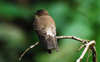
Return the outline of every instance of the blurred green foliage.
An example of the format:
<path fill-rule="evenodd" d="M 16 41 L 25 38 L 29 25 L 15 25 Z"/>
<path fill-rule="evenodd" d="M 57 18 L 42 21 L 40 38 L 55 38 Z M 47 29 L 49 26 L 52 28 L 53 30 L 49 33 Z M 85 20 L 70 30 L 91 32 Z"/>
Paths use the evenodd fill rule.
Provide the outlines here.
<path fill-rule="evenodd" d="M 18 59 L 20 56 L 24 51 L 27 48 L 31 45 L 38 41 L 38 38 L 36 34 L 33 29 L 33 20 L 35 15 L 33 13 L 37 10 L 41 9 L 45 9 L 49 12 L 50 16 L 52 16 L 56 23 L 57 31 L 57 35 L 59 36 L 61 35 L 66 36 L 73 35 L 83 39 L 96 40 L 96 48 L 97 50 L 98 62 L 100 62 L 100 46 L 99 48 L 100 42 L 99 43 L 100 37 L 100 0 L 41 0 L 12 0 L 0 0 L 0 62 L 20 62 Z M 24 57 L 22 58 L 22 62 L 75 62 L 80 55 L 83 50 L 82 50 L 79 52 L 77 52 L 77 50 L 81 44 L 81 43 L 78 42 L 74 40 L 70 40 L 67 39 L 63 40 L 58 40 L 59 46 L 59 52 L 53 51 L 52 49 L 52 54 L 48 54 L 42 47 L 43 46 L 39 45 L 34 48 L 26 53 Z M 82 62 L 86 62 L 87 57 L 88 53 L 87 53 L 82 61 Z M 92 62 L 92 56 L 90 56 L 89 61 L 90 62 Z"/>

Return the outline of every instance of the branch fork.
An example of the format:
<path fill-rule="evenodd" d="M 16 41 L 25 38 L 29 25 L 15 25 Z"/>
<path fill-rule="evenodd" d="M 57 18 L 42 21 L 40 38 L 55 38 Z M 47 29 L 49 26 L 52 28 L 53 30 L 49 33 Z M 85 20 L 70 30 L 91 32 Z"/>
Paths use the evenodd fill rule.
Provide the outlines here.
<path fill-rule="evenodd" d="M 82 47 L 85 46 L 85 48 L 80 57 L 79 56 L 79 60 L 78 58 L 76 62 L 80 62 L 81 61 L 88 50 L 90 46 L 94 46 L 95 45 L 95 41 L 91 41 L 88 43 L 83 45 Z M 92 61 L 95 62 L 97 61 Z M 93 59 L 95 59 L 94 57 Z M 96 51 L 95 50 L 95 52 L 96 52 Z"/>

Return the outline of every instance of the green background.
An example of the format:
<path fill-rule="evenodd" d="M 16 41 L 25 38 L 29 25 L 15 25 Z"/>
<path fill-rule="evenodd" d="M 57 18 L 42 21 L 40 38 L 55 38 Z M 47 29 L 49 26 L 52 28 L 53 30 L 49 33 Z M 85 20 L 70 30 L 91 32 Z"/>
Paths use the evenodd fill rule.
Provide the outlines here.
<path fill-rule="evenodd" d="M 59 52 L 57 52 L 54 50 L 52 50 L 52 54 L 48 54 L 43 48 L 40 44 L 35 47 L 26 53 L 24 57 L 23 57 L 21 61 L 18 60 L 21 54 L 31 45 L 39 41 L 37 36 L 34 30 L 33 29 L 33 21 L 35 16 L 33 13 L 40 9 L 45 9 L 49 12 L 50 16 L 52 16 L 56 23 L 57 32 L 57 36 L 71 36 L 73 35 L 80 38 L 85 39 L 92 40 L 96 40 L 96 45 L 98 62 L 100 62 L 100 46 L 99 48 L 100 42 L 100 0 L 0 0 L 0 62 L 74 62 L 78 59 L 81 54 L 83 50 L 83 48 L 81 51 L 77 51 L 80 46 L 83 45 L 79 42 L 74 40 L 64 39 L 58 40 L 59 48 Z M 88 51 L 87 53 L 83 59 L 82 62 L 86 62 L 88 54 Z M 90 57 L 88 62 L 92 62 L 92 56 L 90 53 Z"/>

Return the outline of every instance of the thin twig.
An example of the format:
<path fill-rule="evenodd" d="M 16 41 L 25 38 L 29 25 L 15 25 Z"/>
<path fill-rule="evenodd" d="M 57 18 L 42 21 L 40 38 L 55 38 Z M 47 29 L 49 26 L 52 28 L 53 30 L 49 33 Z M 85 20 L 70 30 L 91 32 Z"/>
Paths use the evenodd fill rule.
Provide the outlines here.
<path fill-rule="evenodd" d="M 97 54 L 95 46 L 92 46 L 91 51 L 92 49 L 93 60 L 91 61 L 96 62 L 97 62 Z"/>
<path fill-rule="evenodd" d="M 22 58 L 25 54 L 25 53 L 40 43 L 38 42 L 35 43 L 35 44 L 31 46 L 27 49 L 26 49 L 22 55 L 20 56 L 19 60 L 23 59 Z"/>
<path fill-rule="evenodd" d="M 88 51 L 89 49 L 88 56 L 86 62 L 88 62 L 89 58 L 91 54 L 92 51 L 89 47 Z"/>
<path fill-rule="evenodd" d="M 84 46 L 85 48 L 85 45 L 81 45 L 81 47 L 77 50 L 80 51 Z"/>
<path fill-rule="evenodd" d="M 83 42 L 83 39 L 77 38 L 79 37 L 71 36 L 56 36 L 57 39 L 73 39 L 78 41 Z"/>
<path fill-rule="evenodd" d="M 74 36 L 56 36 L 57 39 L 73 39 L 79 41 L 83 43 L 89 42 L 89 40 L 84 40 Z"/>

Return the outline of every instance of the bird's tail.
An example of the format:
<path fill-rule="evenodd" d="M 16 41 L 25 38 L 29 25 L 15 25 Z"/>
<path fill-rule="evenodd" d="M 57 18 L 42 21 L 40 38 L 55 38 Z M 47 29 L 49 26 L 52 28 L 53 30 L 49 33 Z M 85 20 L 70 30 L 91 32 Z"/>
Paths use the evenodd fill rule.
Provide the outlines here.
<path fill-rule="evenodd" d="M 50 50 L 54 48 L 54 50 L 55 48 L 57 52 L 58 50 L 58 45 L 56 37 L 52 37 L 50 35 L 47 41 L 47 48 L 49 51 L 50 53 Z"/>

